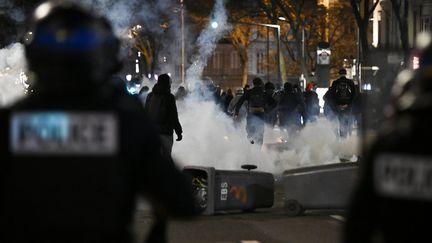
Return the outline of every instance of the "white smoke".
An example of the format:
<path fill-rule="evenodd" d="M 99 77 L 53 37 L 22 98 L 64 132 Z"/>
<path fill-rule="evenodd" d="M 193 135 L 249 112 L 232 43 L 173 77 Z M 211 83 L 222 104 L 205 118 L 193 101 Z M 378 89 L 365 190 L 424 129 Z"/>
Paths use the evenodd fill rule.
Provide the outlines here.
<path fill-rule="evenodd" d="M 68 0 L 77 3 L 96 12 L 96 13 L 109 19 L 118 35 L 125 35 L 127 30 L 136 24 L 146 25 L 147 28 L 151 28 L 152 31 L 160 32 L 162 30 L 159 25 L 162 21 L 161 16 L 163 15 L 174 18 L 176 17 L 173 11 L 172 6 L 178 5 L 178 1 L 172 0 L 142 1 L 138 0 L 72 0 Z"/>
<path fill-rule="evenodd" d="M 26 83 L 27 79 L 24 73 L 27 69 L 26 64 L 24 57 L 24 50 L 23 45 L 19 43 L 15 43 L 5 48 L 0 50 L 0 107 L 9 105 L 18 99 L 24 96 L 28 87 Z"/>
<path fill-rule="evenodd" d="M 25 16 L 22 10 L 14 5 L 13 1 L 9 0 L 4 0 L 0 1 L 0 15 L 4 15 L 8 16 L 12 19 L 18 22 L 22 22 L 25 20 Z"/>
<path fill-rule="evenodd" d="M 335 125 L 321 117 L 317 122 L 309 124 L 294 136 L 282 131 L 266 126 L 264 138 L 264 144 L 262 148 L 255 144 L 251 144 L 247 138 L 245 127 L 245 119 L 235 121 L 224 113 L 211 101 L 202 101 L 195 96 L 191 96 L 186 99 L 177 103 L 180 121 L 184 132 L 183 140 L 174 144 L 173 151 L 173 157 L 182 165 L 210 166 L 219 169 L 239 170 L 243 164 L 252 164 L 257 165 L 259 170 L 280 174 L 285 170 L 298 167 L 340 162 L 340 158 L 352 159 L 353 155 L 358 155 L 358 137 L 354 135 L 345 139 L 340 139 L 336 132 Z"/>
<path fill-rule="evenodd" d="M 227 20 L 227 15 L 226 10 L 224 4 L 225 4 L 224 0 L 216 0 L 214 8 L 209 19 L 210 20 L 205 29 L 201 33 L 197 41 L 198 50 L 198 54 L 192 58 L 193 62 L 186 72 L 186 79 L 189 85 L 194 86 L 196 82 L 200 80 L 203 71 L 207 64 L 207 60 L 213 53 L 216 47 L 217 42 L 222 38 L 228 29 Z M 217 22 L 217 26 L 211 25 Z"/>

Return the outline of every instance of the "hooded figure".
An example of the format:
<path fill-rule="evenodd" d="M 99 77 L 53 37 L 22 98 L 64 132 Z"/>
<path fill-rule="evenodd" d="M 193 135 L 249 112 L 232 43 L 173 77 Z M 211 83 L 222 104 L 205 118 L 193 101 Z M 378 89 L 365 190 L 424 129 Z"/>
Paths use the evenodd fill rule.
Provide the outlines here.
<path fill-rule="evenodd" d="M 295 89 L 293 84 L 286 82 L 284 85 L 284 89 L 278 101 L 277 106 L 279 118 L 279 123 L 281 127 L 289 130 L 290 132 L 299 130 L 302 126 L 301 121 L 301 114 L 304 109 L 304 102 L 303 97 L 297 93 Z"/>
<path fill-rule="evenodd" d="M 171 84 L 171 79 L 168 74 L 163 74 L 159 76 L 156 84 L 154 86 L 151 93 L 148 94 L 145 104 L 145 111 L 146 113 L 156 125 L 158 129 L 158 132 L 164 145 L 162 151 L 163 155 L 170 156 L 171 154 L 173 143 L 173 132 L 174 130 L 177 136 L 177 141 L 180 141 L 182 138 L 182 128 L 178 118 L 178 114 L 174 95 L 170 92 Z"/>

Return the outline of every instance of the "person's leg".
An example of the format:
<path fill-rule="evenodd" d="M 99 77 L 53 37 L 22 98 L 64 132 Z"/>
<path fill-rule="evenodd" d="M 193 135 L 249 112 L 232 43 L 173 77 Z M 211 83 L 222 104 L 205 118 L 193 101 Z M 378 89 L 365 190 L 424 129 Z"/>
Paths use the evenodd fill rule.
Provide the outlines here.
<path fill-rule="evenodd" d="M 154 213 L 154 219 L 152 227 L 150 230 L 146 240 L 146 243 L 165 243 L 167 242 L 166 237 L 167 223 L 168 223 L 165 217 L 158 214 L 159 213 Z"/>
<path fill-rule="evenodd" d="M 162 155 L 171 157 L 171 155 L 173 144 L 173 136 L 172 134 L 170 135 L 160 135 L 161 143 L 162 141 L 162 146 L 161 151 Z"/>
<path fill-rule="evenodd" d="M 259 145 L 261 146 L 263 143 L 264 134 L 265 128 L 265 123 L 264 119 L 260 119 L 258 116 L 255 123 L 256 128 L 255 126 L 256 131 L 255 136 L 255 142 Z"/>
<path fill-rule="evenodd" d="M 351 118 L 349 112 L 345 111 L 341 111 L 339 114 L 339 123 L 340 137 L 345 138 L 350 134 L 350 120 Z"/>
<path fill-rule="evenodd" d="M 166 238 L 166 234 L 167 222 L 166 218 L 155 212 L 154 215 L 154 221 L 151 229 L 150 230 L 146 240 L 146 243 L 165 243 L 167 242 Z M 173 143 L 173 135 L 160 135 L 161 143 L 162 143 L 161 152 L 163 156 L 170 158 L 171 156 L 172 149 Z"/>
<path fill-rule="evenodd" d="M 246 130 L 248 138 L 249 139 L 251 143 L 255 143 L 254 139 L 255 139 L 256 128 L 255 127 L 255 116 L 251 114 L 248 114 L 246 124 Z"/>

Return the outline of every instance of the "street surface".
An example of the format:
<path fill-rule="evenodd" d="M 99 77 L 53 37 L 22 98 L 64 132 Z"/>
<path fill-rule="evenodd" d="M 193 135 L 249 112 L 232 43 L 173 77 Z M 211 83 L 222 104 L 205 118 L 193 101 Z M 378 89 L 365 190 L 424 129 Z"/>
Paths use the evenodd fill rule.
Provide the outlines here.
<path fill-rule="evenodd" d="M 285 214 L 283 207 L 283 193 L 280 187 L 276 186 L 275 200 L 274 207 L 267 209 L 258 209 L 254 212 L 250 213 L 234 212 L 224 212 L 209 216 L 203 215 L 191 221 L 170 221 L 168 229 L 168 239 L 170 243 L 262 243 L 339 243 L 344 223 L 344 210 L 334 211 L 322 210 L 306 211 L 305 215 L 296 217 L 290 217 Z M 136 227 L 138 242 L 143 242 L 142 237 L 147 234 L 152 222 L 152 217 L 151 212 L 147 207 L 142 207 L 137 212 L 135 229 Z"/>

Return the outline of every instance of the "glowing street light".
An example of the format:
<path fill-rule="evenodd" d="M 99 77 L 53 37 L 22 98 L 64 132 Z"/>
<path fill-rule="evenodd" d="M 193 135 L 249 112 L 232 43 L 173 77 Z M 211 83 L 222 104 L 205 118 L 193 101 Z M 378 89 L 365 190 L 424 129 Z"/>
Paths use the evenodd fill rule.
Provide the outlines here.
<path fill-rule="evenodd" d="M 211 27 L 214 29 L 218 28 L 218 23 L 215 21 L 214 20 L 211 24 Z"/>

